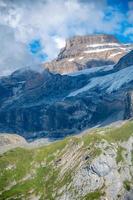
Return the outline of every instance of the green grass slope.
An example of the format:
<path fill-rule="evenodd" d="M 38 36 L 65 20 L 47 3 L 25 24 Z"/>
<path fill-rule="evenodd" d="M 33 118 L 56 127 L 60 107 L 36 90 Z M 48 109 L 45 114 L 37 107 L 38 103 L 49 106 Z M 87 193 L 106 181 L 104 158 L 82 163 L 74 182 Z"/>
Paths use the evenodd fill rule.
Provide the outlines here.
<path fill-rule="evenodd" d="M 61 141 L 55 142 L 47 146 L 41 147 L 34 149 L 29 149 L 17 148 L 0 155 L 0 200 L 11 200 L 18 199 L 16 200 L 27 199 L 53 200 L 58 199 L 62 194 L 64 192 L 59 189 L 67 185 L 67 186 L 71 183 L 74 171 L 79 166 L 78 159 L 79 158 L 75 158 L 75 162 L 72 167 L 66 170 L 64 167 L 63 175 L 60 174 L 65 164 L 60 164 L 62 159 L 67 155 L 66 153 L 75 145 L 79 145 L 78 154 L 80 156 L 84 156 L 86 150 L 90 149 L 90 153 L 92 158 L 94 158 L 101 154 L 101 150 L 94 144 L 101 143 L 102 140 L 106 140 L 109 144 L 113 143 L 117 143 L 121 142 L 126 141 L 133 135 L 133 122 L 131 121 L 119 128 L 105 128 L 93 130 L 91 133 L 86 133 L 80 137 L 69 137 Z M 95 199 L 99 199 L 102 194 L 103 196 L 103 191 L 95 191 L 97 192 L 90 193 L 79 199 L 91 200 Z M 125 150 L 121 147 L 118 147 L 118 152 L 117 163 L 123 161 L 122 152 Z M 72 190 L 71 186 L 69 190 Z M 129 189 L 129 183 L 128 186 Z"/>

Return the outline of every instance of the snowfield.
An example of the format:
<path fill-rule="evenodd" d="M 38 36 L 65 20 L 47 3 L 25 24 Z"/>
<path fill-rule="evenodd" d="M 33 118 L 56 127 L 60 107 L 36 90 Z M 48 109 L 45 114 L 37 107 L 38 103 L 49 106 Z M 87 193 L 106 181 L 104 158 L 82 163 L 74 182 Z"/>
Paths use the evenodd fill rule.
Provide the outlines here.
<path fill-rule="evenodd" d="M 89 74 L 87 75 L 94 73 L 105 71 L 109 71 L 112 70 L 114 65 L 104 65 L 106 66 L 99 67 L 95 67 L 91 68 L 78 71 L 73 73 L 67 74 L 69 76 L 73 76 L 84 75 L 82 74 L 86 75 Z"/>
<path fill-rule="evenodd" d="M 111 74 L 98 77 L 91 78 L 89 83 L 85 86 L 75 91 L 70 93 L 67 97 L 70 97 L 75 96 L 86 91 L 92 90 L 93 88 L 103 90 L 107 93 L 111 93 L 116 91 L 121 88 L 125 86 L 132 81 L 133 81 L 133 66 L 131 66 Z"/>

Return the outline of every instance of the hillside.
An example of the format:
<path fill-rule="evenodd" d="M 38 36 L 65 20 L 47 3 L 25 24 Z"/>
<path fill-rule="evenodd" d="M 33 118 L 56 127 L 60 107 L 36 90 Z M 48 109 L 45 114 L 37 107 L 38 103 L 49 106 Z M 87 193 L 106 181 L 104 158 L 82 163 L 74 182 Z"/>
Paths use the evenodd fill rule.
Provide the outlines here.
<path fill-rule="evenodd" d="M 63 140 L 55 142 L 47 146 L 33 149 L 16 148 L 0 155 L 0 199 L 5 200 L 5 199 L 12 200 L 10 199 L 51 200 L 98 200 L 102 199 L 115 200 L 132 200 L 133 172 L 133 121 L 129 121 L 120 127 L 114 128 L 108 127 L 99 129 L 95 129 L 89 133 L 87 131 L 82 135 L 73 137 L 69 137 Z"/>

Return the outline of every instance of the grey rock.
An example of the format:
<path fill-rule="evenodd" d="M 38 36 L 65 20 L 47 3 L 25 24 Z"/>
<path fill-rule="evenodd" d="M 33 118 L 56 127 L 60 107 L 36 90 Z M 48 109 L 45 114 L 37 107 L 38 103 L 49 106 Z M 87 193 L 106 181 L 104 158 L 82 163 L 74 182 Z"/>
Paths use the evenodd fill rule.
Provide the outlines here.
<path fill-rule="evenodd" d="M 132 190 L 126 194 L 123 199 L 124 200 L 133 200 L 133 190 Z"/>
<path fill-rule="evenodd" d="M 94 191 L 99 188 L 102 188 L 104 182 L 103 178 L 100 178 L 99 175 L 98 175 L 91 170 L 91 168 L 85 167 L 86 168 L 82 168 L 78 173 L 77 172 L 73 180 L 73 183 L 74 187 L 80 196 L 84 196 L 89 193 Z"/>
<path fill-rule="evenodd" d="M 107 155 L 105 156 L 106 155 L 102 155 L 100 156 L 96 159 L 95 159 L 91 165 L 91 169 L 99 176 L 103 177 L 109 174 L 112 170 L 112 169 L 116 167 L 116 163 L 115 163 L 113 158 Z"/>

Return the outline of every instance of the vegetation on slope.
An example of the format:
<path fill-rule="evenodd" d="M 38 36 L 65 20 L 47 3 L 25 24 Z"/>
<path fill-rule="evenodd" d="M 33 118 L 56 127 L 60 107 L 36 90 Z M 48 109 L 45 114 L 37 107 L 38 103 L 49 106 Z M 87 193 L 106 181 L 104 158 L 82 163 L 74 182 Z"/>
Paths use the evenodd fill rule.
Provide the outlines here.
<path fill-rule="evenodd" d="M 59 189 L 66 185 L 69 186 L 70 184 L 70 190 L 72 190 L 71 183 L 73 174 L 80 163 L 78 163 L 78 158 L 74 159 L 77 159 L 77 163 L 68 170 L 65 169 L 66 163 L 60 165 L 62 159 L 65 155 L 75 144 L 79 146 L 77 151 L 79 151 L 79 156 L 84 156 L 85 152 L 89 150 L 92 159 L 100 155 L 102 151 L 99 148 L 97 144 L 105 140 L 110 143 L 118 143 L 121 141 L 125 141 L 133 135 L 133 122 L 131 121 L 119 128 L 113 128 L 97 129 L 89 133 L 76 137 L 69 137 L 61 141 L 58 141 L 46 146 L 34 149 L 29 149 L 17 148 L 0 155 L 0 199 L 4 200 L 17 199 L 29 199 L 35 197 L 39 199 L 54 200 L 64 193 Z M 98 190 L 87 195 L 80 199 L 90 200 L 97 199 L 104 193 Z M 118 156 L 116 159 L 118 163 L 123 160 L 122 152 L 123 148 L 118 145 Z M 129 185 L 127 180 L 124 184 L 127 189 L 129 189 Z M 61 175 L 62 170 L 64 175 Z M 87 160 L 87 156 L 85 159 Z M 64 172 L 63 170 L 64 166 Z"/>

